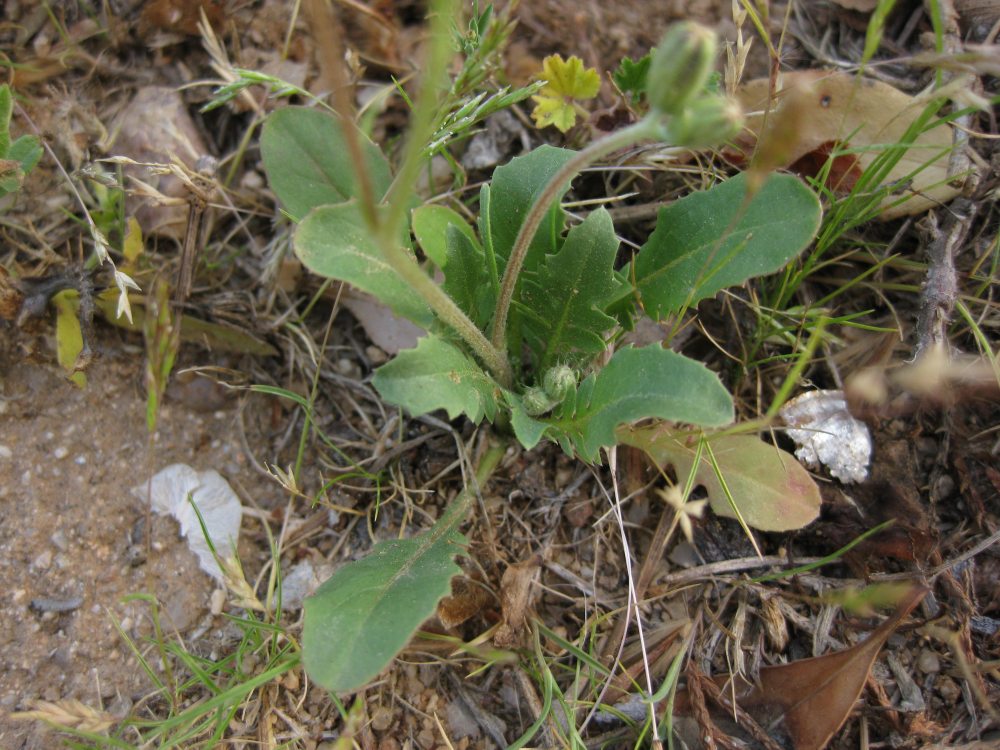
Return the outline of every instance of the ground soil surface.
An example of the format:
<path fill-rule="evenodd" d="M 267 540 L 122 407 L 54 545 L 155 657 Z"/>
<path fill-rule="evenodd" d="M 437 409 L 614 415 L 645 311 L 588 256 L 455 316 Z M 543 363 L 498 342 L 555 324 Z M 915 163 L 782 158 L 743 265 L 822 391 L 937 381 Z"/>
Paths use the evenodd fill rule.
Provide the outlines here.
<path fill-rule="evenodd" d="M 192 88 L 175 101 L 177 87 L 218 75 L 197 28 L 197 8 L 203 5 L 233 63 L 312 86 L 322 57 L 303 18 L 288 28 L 293 2 L 65 2 L 44 6 L 9 0 L 0 5 L 15 29 L 0 29 L 0 50 L 21 66 L 16 133 L 29 132 L 28 116 L 76 180 L 92 159 L 126 151 L 138 161 L 168 161 L 155 142 L 183 133 L 199 152 L 238 163 L 228 193 L 208 211 L 203 255 L 185 311 L 250 337 L 226 346 L 210 336 L 183 345 L 176 370 L 201 367 L 207 376 L 175 375 L 151 437 L 147 429 L 146 349 L 141 332 L 120 330 L 97 317 L 85 388 L 72 383 L 57 362 L 54 306 L 0 317 L 0 748 L 39 750 L 64 746 L 65 737 L 40 722 L 11 717 L 40 704 L 74 699 L 110 720 L 164 718 L 165 708 L 141 662 L 162 676 L 151 599 L 167 639 L 209 662 L 225 658 L 241 640 L 235 596 L 202 570 L 174 520 L 152 513 L 140 488 L 152 474 L 175 462 L 222 473 L 246 507 L 239 550 L 246 577 L 265 600 L 271 533 L 284 541 L 281 570 L 309 569 L 317 579 L 383 540 L 425 529 L 462 485 L 465 457 L 479 445 L 473 426 L 438 415 L 412 421 L 378 399 L 367 378 L 387 354 L 330 291 L 302 271 L 288 251 L 289 231 L 265 186 L 253 129 L 274 102 L 260 94 L 201 115 L 210 87 Z M 890 413 L 867 414 L 876 445 L 870 480 L 849 488 L 818 470 L 825 507 L 820 522 L 798 534 L 760 535 L 763 552 L 789 561 L 828 555 L 883 520 L 896 519 L 895 529 L 823 571 L 768 586 L 737 580 L 743 569 L 725 570 L 727 560 L 753 561 L 754 551 L 736 522 L 711 518 L 695 522 L 694 545 L 676 537 L 653 565 L 646 616 L 656 645 L 697 621 L 697 667 L 720 674 L 738 657 L 749 671 L 845 648 L 871 632 L 879 621 L 822 598 L 829 590 L 892 577 L 931 575 L 932 593 L 889 644 L 833 747 L 967 747 L 997 741 L 1000 643 L 1000 552 L 983 543 L 1000 528 L 999 413 L 995 384 L 957 387 Z M 609 473 L 588 468 L 548 446 L 529 453 L 510 450 L 477 507 L 460 601 L 476 612 L 465 624 L 428 623 L 427 629 L 470 640 L 499 623 L 507 570 L 531 582 L 530 613 L 552 629 L 544 647 L 559 653 L 556 637 L 583 642 L 595 610 L 624 607 L 628 576 L 605 490 Z M 542 704 L 537 672 L 507 664 L 465 679 L 482 662 L 421 640 L 360 696 L 358 724 L 344 721 L 328 697 L 296 669 L 246 698 L 223 733 L 234 747 L 332 748 L 345 735 L 364 748 L 492 748 L 514 741 L 537 719 Z M 734 40 L 731 3 L 706 0 L 595 3 L 521 2 L 504 75 L 517 83 L 536 73 L 548 53 L 576 54 L 603 72 L 650 49 L 670 21 L 693 17 Z M 73 192 L 48 153 L 4 218 L 0 306 L 10 278 L 80 278 L 80 250 L 88 241 Z M 912 356 L 924 266 L 903 260 L 838 302 L 841 313 L 869 311 L 864 323 L 903 331 L 894 338 L 846 330 L 828 368 L 818 363 L 806 376 L 824 387 L 878 349 L 898 364 Z M 415 69 L 424 3 L 342 3 L 356 71 L 382 83 Z M 782 65 L 820 67 L 859 53 L 868 16 L 849 3 L 823 3 L 805 20 L 772 3 L 772 35 L 791 17 L 800 22 L 783 42 Z M 958 270 L 990 346 L 996 351 L 996 217 L 991 197 L 984 199 Z M 745 306 L 736 322 L 729 313 L 757 290 L 707 301 L 686 351 L 731 376 L 735 368 L 719 349 L 737 349 L 755 322 Z M 139 212 L 140 195 L 131 192 L 122 216 L 138 215 L 149 243 L 140 281 L 148 293 L 157 274 L 174 278 L 190 202 L 182 188 L 180 214 Z M 900 246 L 919 260 L 928 240 L 913 218 L 856 230 L 852 245 Z M 636 566 L 641 562 L 663 513 L 659 501 L 639 492 L 624 514 Z M 931 28 L 918 2 L 905 2 L 892 18 L 888 57 L 914 53 Z M 757 416 L 787 370 L 761 371 L 764 375 L 730 380 L 746 418 Z M 110 138 L 128 104 L 150 95 L 139 142 L 117 147 Z M 299 442 L 306 420 L 290 399 L 248 392 L 251 383 L 316 397 L 311 423 L 324 433 Z M 603 716 L 589 729 L 588 742 L 630 748 L 635 741 L 614 717 Z M 869 269 L 850 259 L 803 291 L 813 300 Z M 615 93 L 605 85 L 586 130 L 571 133 L 579 142 L 614 119 Z M 390 143 L 406 117 L 398 101 L 378 116 L 375 133 Z M 299 463 L 303 496 L 322 500 L 315 506 L 286 491 L 274 475 Z M 636 192 L 651 205 L 680 186 L 651 180 Z M 524 107 L 515 123 L 530 144 L 564 140 L 532 130 Z M 758 44 L 747 60 L 746 77 L 767 74 L 770 60 Z M 977 16 L 961 26 L 966 37 L 986 42 L 990 25 Z M 300 609 L 290 606 L 278 619 L 294 639 L 301 635 Z M 997 185 L 990 146 L 979 144 L 984 185 Z M 711 722 L 705 712 L 683 735 L 696 747 Z M 532 742 L 554 748 L 562 743 L 555 720 Z M 890 69 L 898 82 L 923 85 L 922 71 Z M 976 339 L 963 327 L 953 345 L 975 353 Z M 641 221 L 621 227 L 625 240 L 649 233 Z M 89 210 L 118 210 L 91 189 Z M 591 198 L 606 186 L 592 177 L 578 197 Z M 632 640 L 621 657 L 627 665 L 642 662 Z M 523 658 L 531 664 L 530 641 L 513 639 Z M 555 676 L 565 692 L 572 682 L 570 669 Z M 984 74 L 985 95 L 995 93 L 995 81 Z M 186 706 L 210 695 L 191 690 Z M 629 685 L 615 686 L 624 706 Z M 819 21 L 837 33 L 816 35 Z"/>

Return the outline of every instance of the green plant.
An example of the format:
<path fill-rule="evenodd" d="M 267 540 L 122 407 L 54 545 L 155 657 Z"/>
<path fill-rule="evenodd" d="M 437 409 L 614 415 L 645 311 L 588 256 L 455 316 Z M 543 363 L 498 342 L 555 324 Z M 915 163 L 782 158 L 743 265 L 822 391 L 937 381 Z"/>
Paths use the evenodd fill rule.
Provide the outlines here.
<path fill-rule="evenodd" d="M 816 196 L 796 178 L 775 174 L 755 192 L 738 176 L 661 208 L 657 225 L 634 261 L 616 269 L 619 243 L 609 213 L 601 207 L 564 233 L 567 221 L 559 202 L 581 170 L 611 153 L 647 139 L 685 146 L 719 145 L 738 130 L 742 117 L 729 99 L 705 90 L 717 49 L 712 33 L 694 23 L 673 26 L 652 59 L 646 89 L 650 110 L 640 121 L 576 152 L 545 145 L 500 167 L 480 192 L 478 234 L 455 211 L 427 205 L 412 211 L 412 228 L 429 260 L 444 273 L 440 286 L 411 248 L 404 217 L 413 203 L 413 179 L 434 149 L 427 148 L 454 110 L 453 96 L 435 97 L 447 50 L 448 13 L 440 2 L 431 15 L 433 44 L 398 169 L 355 127 L 346 101 L 337 102 L 340 118 L 315 110 L 288 107 L 273 113 L 263 127 L 261 146 L 269 181 L 290 216 L 297 221 L 294 249 L 308 269 L 367 291 L 428 331 L 415 348 L 402 352 L 375 373 L 374 384 L 384 398 L 416 415 L 439 409 L 509 431 L 529 450 L 545 438 L 559 443 L 566 452 L 591 462 L 621 440 L 641 446 L 712 486 L 714 507 L 729 505 L 745 524 L 764 529 L 798 527 L 816 516 L 819 496 L 811 479 L 791 457 L 750 437 L 702 449 L 699 434 L 669 435 L 670 448 L 657 433 L 628 433 L 626 426 L 646 417 L 710 428 L 731 424 L 735 412 L 732 398 L 715 373 L 702 364 L 659 345 L 636 348 L 616 345 L 641 310 L 659 320 L 679 313 L 724 288 L 779 269 L 811 243 L 822 213 Z M 451 559 L 462 539 L 457 530 L 475 496 L 471 487 L 457 497 L 436 525 L 418 539 L 377 544 L 369 558 L 339 570 L 306 604 L 303 660 L 314 680 L 333 691 L 354 690 L 380 671 L 444 594 L 457 569 Z M 773 457 L 780 487 L 755 484 L 746 440 Z M 756 502 L 740 508 L 724 477 L 731 464 Z M 782 518 L 774 503 L 781 491 L 791 491 L 794 519 Z M 338 633 L 336 647 L 329 647 L 329 633 Z"/>
<path fill-rule="evenodd" d="M 24 135 L 12 141 L 10 131 L 10 124 L 13 108 L 13 96 L 9 86 L 3 83 L 0 87 L 0 198 L 16 191 L 20 188 L 25 176 L 37 165 L 42 153 L 42 149 L 37 137 L 30 135 Z"/>

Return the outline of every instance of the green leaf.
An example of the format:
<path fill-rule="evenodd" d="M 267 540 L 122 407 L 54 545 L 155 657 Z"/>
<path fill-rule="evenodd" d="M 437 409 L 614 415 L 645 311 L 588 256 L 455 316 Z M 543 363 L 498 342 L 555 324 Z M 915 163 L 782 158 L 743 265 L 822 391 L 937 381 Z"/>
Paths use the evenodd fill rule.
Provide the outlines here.
<path fill-rule="evenodd" d="M 546 57 L 543 61 L 541 76 L 547 83 L 532 99 L 537 103 L 532 115 L 538 128 L 554 125 L 562 132 L 566 132 L 575 124 L 578 106 L 576 101 L 594 98 L 600 90 L 600 77 L 595 69 L 585 68 L 580 58 L 572 55 L 567 61 L 557 54 Z"/>
<path fill-rule="evenodd" d="M 527 213 L 549 180 L 575 153 L 569 150 L 543 145 L 527 154 L 514 158 L 507 164 L 496 169 L 491 182 L 488 212 L 485 220 L 481 214 L 480 235 L 485 243 L 488 235 L 496 258 L 501 276 L 519 230 Z M 544 219 L 531 245 L 523 267 L 526 272 L 533 272 L 546 254 L 552 254 L 558 249 L 566 215 L 557 203 L 569 188 L 567 183 Z"/>
<path fill-rule="evenodd" d="M 0 197 L 19 190 L 27 173 L 37 164 L 42 154 L 42 149 L 37 139 L 33 136 L 22 136 L 9 146 L 7 158 L 0 160 Z"/>
<path fill-rule="evenodd" d="M 78 316 L 79 298 L 76 290 L 64 290 L 53 296 L 52 300 L 56 309 L 56 338 L 57 360 L 64 370 L 68 378 L 76 385 L 81 388 L 86 386 L 87 381 L 85 372 L 76 370 L 76 363 L 84 344 L 81 326 Z"/>
<path fill-rule="evenodd" d="M 541 78 L 547 81 L 547 86 L 541 90 L 543 94 L 570 98 L 580 100 L 590 99 L 596 97 L 600 88 L 600 77 L 596 69 L 584 67 L 582 60 L 576 56 L 571 56 L 568 60 L 564 60 L 559 54 L 544 57 Z"/>
<path fill-rule="evenodd" d="M 444 269 L 447 261 L 447 231 L 449 227 L 455 227 L 467 237 L 473 244 L 479 246 L 474 230 L 459 213 L 445 206 L 435 205 L 423 205 L 413 211 L 411 220 L 413 233 L 424 252 L 439 268 Z"/>
<path fill-rule="evenodd" d="M 9 126 L 12 113 L 13 101 L 12 95 L 8 84 L 0 85 L 0 159 L 7 159 L 11 142 L 10 139 Z"/>
<path fill-rule="evenodd" d="M 43 149 L 37 137 L 30 135 L 25 135 L 18 138 L 11 144 L 6 158 L 18 162 L 24 174 L 29 173 L 38 163 L 43 153 Z"/>
<path fill-rule="evenodd" d="M 484 330 L 491 319 L 496 299 L 496 285 L 492 283 L 483 251 L 461 230 L 455 226 L 449 226 L 446 231 L 447 257 L 444 267 L 445 279 L 443 285 L 444 290 L 480 329 Z"/>
<path fill-rule="evenodd" d="M 341 121 L 332 115 L 318 110 L 298 107 L 285 107 L 274 112 L 266 119 L 261 136 L 261 152 L 270 185 L 285 209 L 296 220 L 300 220 L 314 207 L 342 202 L 358 195 L 358 182 L 348 150 Z M 357 135 L 370 176 L 376 199 L 381 199 L 390 185 L 391 177 L 388 164 L 379 148 L 358 130 Z"/>
<path fill-rule="evenodd" d="M 585 460 L 596 461 L 599 449 L 616 443 L 615 430 L 619 425 L 649 417 L 704 426 L 721 426 L 734 421 L 732 398 L 715 374 L 703 365 L 680 354 L 657 346 L 650 346 L 639 349 L 628 348 L 617 351 L 606 366 L 594 377 L 592 391 L 586 380 L 581 386 L 577 398 L 577 411 L 571 420 L 556 425 L 570 436 L 579 453 Z"/>
<path fill-rule="evenodd" d="M 634 61 L 629 57 L 624 57 L 617 68 L 612 74 L 612 78 L 615 84 L 622 93 L 630 95 L 634 102 L 646 93 L 646 83 L 653 50 Z"/>
<path fill-rule="evenodd" d="M 452 559 L 466 541 L 457 529 L 464 515 L 452 510 L 468 506 L 454 501 L 453 505 L 429 531 L 411 539 L 384 541 L 377 544 L 368 556 L 345 565 L 323 584 L 304 603 L 303 660 L 306 671 L 317 684 L 335 693 L 354 692 L 377 675 L 403 647 L 422 622 L 434 613 L 438 601 L 450 593 L 450 580 L 462 571 Z"/>
<path fill-rule="evenodd" d="M 737 509 L 747 525 L 763 531 L 785 531 L 804 527 L 818 516 L 820 505 L 820 493 L 815 481 L 794 457 L 778 447 L 765 443 L 754 435 L 727 435 L 708 438 L 711 451 L 703 451 L 700 464 L 695 471 L 695 482 L 705 488 L 712 508 L 719 515 L 732 518 L 737 517 Z M 661 469 L 672 464 L 681 483 L 690 476 L 696 455 L 697 439 L 691 440 L 690 435 L 660 428 L 619 429 L 618 436 L 621 442 L 644 450 Z M 722 480 L 730 492 L 727 496 Z"/>
<path fill-rule="evenodd" d="M 542 439 L 551 426 L 549 422 L 537 419 L 527 414 L 522 404 L 520 397 L 514 394 L 506 393 L 508 405 L 511 411 L 511 426 L 517 439 L 526 450 L 532 450 Z"/>
<path fill-rule="evenodd" d="M 403 407 L 414 416 L 440 409 L 446 410 L 451 420 L 464 413 L 476 424 L 485 417 L 492 421 L 497 411 L 500 388 L 473 359 L 448 342 L 436 336 L 430 335 L 420 339 L 416 348 L 402 351 L 391 361 L 376 371 L 373 382 L 381 395 L 388 401 Z"/>
<path fill-rule="evenodd" d="M 352 201 L 333 205 L 327 205 L 311 210 L 301 222 L 294 235 L 295 252 L 306 267 L 320 275 L 345 281 L 362 290 L 370 293 L 388 305 L 398 314 L 411 320 L 425 329 L 432 323 L 432 315 L 426 304 L 383 258 L 356 203 Z"/>
<path fill-rule="evenodd" d="M 23 182 L 24 174 L 19 165 L 15 162 L 7 160 L 0 160 L 0 197 L 10 194 L 19 190 Z"/>
<path fill-rule="evenodd" d="M 741 174 L 708 190 L 690 195 L 660 209 L 656 228 L 634 260 L 635 282 L 645 309 L 651 316 L 661 319 L 671 313 L 713 295 L 721 289 L 742 283 L 750 278 L 778 270 L 810 244 L 819 226 L 822 211 L 817 196 L 798 179 L 789 175 L 772 175 L 747 204 L 746 176 Z"/>
<path fill-rule="evenodd" d="M 591 213 L 583 223 L 571 229 L 558 253 L 548 256 L 536 274 L 525 279 L 522 300 L 525 308 L 524 331 L 525 339 L 536 353 L 539 371 L 543 372 L 556 363 L 579 363 L 604 350 L 606 332 L 616 325 L 616 320 L 602 312 L 603 307 L 619 292 L 619 283 L 615 276 L 613 267 L 619 246 L 610 215 L 602 208 Z"/>
<path fill-rule="evenodd" d="M 536 104 L 530 115 L 535 121 L 536 127 L 541 128 L 552 126 L 556 127 L 559 131 L 564 133 L 568 131 L 575 125 L 578 113 L 572 103 L 558 97 L 537 95 L 532 97 Z"/>

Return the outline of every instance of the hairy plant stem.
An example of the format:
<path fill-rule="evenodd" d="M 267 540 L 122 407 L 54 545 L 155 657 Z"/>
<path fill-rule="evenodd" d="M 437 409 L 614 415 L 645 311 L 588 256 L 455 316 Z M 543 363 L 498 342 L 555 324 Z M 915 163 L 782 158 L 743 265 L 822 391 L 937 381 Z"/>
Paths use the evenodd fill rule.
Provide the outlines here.
<path fill-rule="evenodd" d="M 506 389 L 513 385 L 513 372 L 504 353 L 493 347 L 483 333 L 397 242 L 418 173 L 423 163 L 423 146 L 433 129 L 438 99 L 436 90 L 446 71 L 451 52 L 449 34 L 455 8 L 454 0 L 436 0 L 431 7 L 431 39 L 425 73 L 417 99 L 400 168 L 385 198 L 373 194 L 371 178 L 354 125 L 354 107 L 349 93 L 350 85 L 338 39 L 334 39 L 335 47 L 328 57 L 335 107 L 344 124 L 343 130 L 348 152 L 359 186 L 359 206 L 385 260 L 429 306 L 433 311 L 465 341 L 475 354 Z M 322 7 L 317 0 L 313 0 L 315 18 L 321 18 Z M 381 198 L 385 207 L 379 212 L 377 203 Z"/>
<path fill-rule="evenodd" d="M 424 150 L 435 129 L 441 102 L 441 93 L 448 91 L 447 67 L 453 53 L 451 37 L 457 6 L 456 0 L 434 0 L 429 7 L 429 30 L 427 46 L 419 90 L 414 100 L 414 104 L 407 130 L 407 136 L 399 168 L 386 194 L 387 211 L 381 218 L 379 229 L 381 234 L 393 241 L 398 235 L 398 229 L 405 219 L 420 171 L 425 165 Z"/>
<path fill-rule="evenodd" d="M 476 467 L 474 481 L 467 486 L 447 506 L 436 526 L 444 528 L 450 528 L 459 524 L 465 519 L 475 500 L 479 496 L 481 488 L 497 468 L 506 452 L 508 446 L 507 441 L 491 439 L 490 443 L 481 457 Z"/>
<path fill-rule="evenodd" d="M 509 388 L 513 383 L 513 371 L 504 352 L 494 347 L 479 328 L 467 317 L 451 298 L 424 271 L 405 249 L 390 241 L 383 241 L 379 244 L 385 260 L 408 285 L 423 298 L 440 319 L 453 329 L 468 345 L 504 388 Z"/>
<path fill-rule="evenodd" d="M 320 0 L 307 0 L 304 8 L 309 21 L 313 27 L 313 32 L 321 57 L 321 73 L 331 87 L 330 95 L 334 109 L 342 123 L 342 130 L 358 188 L 358 205 L 365 220 L 372 227 L 376 221 L 376 207 L 379 196 L 375 196 L 371 175 L 363 154 L 355 123 L 355 111 L 353 97 L 353 86 L 347 71 L 341 39 L 344 33 L 338 18 L 332 9 Z"/>
<path fill-rule="evenodd" d="M 387 208 L 374 228 L 378 243 L 385 259 L 392 267 L 424 300 L 435 313 L 462 338 L 503 387 L 510 388 L 513 384 L 513 371 L 503 350 L 493 347 L 483 333 L 441 288 L 424 271 L 397 241 L 417 176 L 424 163 L 423 149 L 434 128 L 439 97 L 436 90 L 447 71 L 447 64 L 451 54 L 450 32 L 456 6 L 453 0 L 438 0 L 431 5 L 430 41 L 425 71 L 412 116 L 401 165 L 386 197 Z"/>
<path fill-rule="evenodd" d="M 629 146 L 638 141 L 649 138 L 655 138 L 660 132 L 659 124 L 650 116 L 632 125 L 609 135 L 591 144 L 567 161 L 549 181 L 525 217 L 516 238 L 505 268 L 493 320 L 494 327 L 491 340 L 493 347 L 501 351 L 506 351 L 507 319 L 516 283 L 531 243 L 546 213 L 564 186 L 586 167 L 613 151 Z"/>

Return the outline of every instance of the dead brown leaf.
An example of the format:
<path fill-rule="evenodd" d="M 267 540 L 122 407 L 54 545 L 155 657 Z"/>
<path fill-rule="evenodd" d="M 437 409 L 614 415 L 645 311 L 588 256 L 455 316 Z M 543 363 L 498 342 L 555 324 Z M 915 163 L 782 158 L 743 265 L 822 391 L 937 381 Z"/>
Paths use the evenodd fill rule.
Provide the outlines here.
<path fill-rule="evenodd" d="M 193 169 L 200 157 L 208 153 L 208 148 L 180 93 L 175 88 L 160 86 L 149 86 L 139 90 L 119 115 L 114 126 L 118 134 L 112 149 L 114 153 L 140 163 L 168 163 L 175 160 Z M 158 195 L 136 210 L 136 217 L 141 224 L 143 237 L 158 234 L 179 239 L 183 236 L 187 222 L 189 207 L 186 201 L 191 193 L 181 178 L 172 173 L 153 175 L 146 166 L 128 166 L 125 171 L 134 181 L 150 186 Z"/>
<path fill-rule="evenodd" d="M 540 556 L 536 555 L 527 561 L 510 565 L 504 573 L 501 582 L 500 596 L 503 621 L 498 627 L 494 635 L 494 644 L 501 648 L 508 648 L 517 644 L 524 629 L 530 603 L 531 586 L 540 568 L 542 560 Z"/>
<path fill-rule="evenodd" d="M 899 603 L 895 612 L 870 634 L 866 640 L 850 648 L 834 653 L 760 669 L 756 685 L 738 676 L 721 676 L 713 678 L 720 689 L 724 709 L 731 715 L 733 709 L 727 702 L 735 697 L 736 704 L 772 735 L 783 734 L 788 735 L 795 750 L 822 750 L 846 721 L 863 689 L 875 659 L 887 639 L 924 597 L 929 589 L 915 585 Z M 683 713 L 688 704 L 688 696 L 681 691 L 675 704 L 678 713 Z"/>
<path fill-rule="evenodd" d="M 225 9 L 223 4 L 217 0 L 152 0 L 144 5 L 139 27 L 144 35 L 154 31 L 161 31 L 196 36 L 200 34 L 198 26 L 203 14 L 213 28 L 221 28 L 225 19 Z"/>
<path fill-rule="evenodd" d="M 446 629 L 452 629 L 465 622 L 477 614 L 488 604 L 492 601 L 492 596 L 481 582 L 465 577 L 454 578 L 451 585 L 452 594 L 439 601 L 436 614 L 439 620 Z"/>
<path fill-rule="evenodd" d="M 816 71 L 799 71 L 780 74 L 773 97 L 767 77 L 747 82 L 736 94 L 747 115 L 747 126 L 734 159 L 749 162 L 755 148 L 753 170 L 795 166 L 800 172 L 814 176 L 833 149 L 851 148 L 855 153 L 837 159 L 827 179 L 829 188 L 846 194 L 888 145 L 899 143 L 928 106 L 928 101 L 910 96 L 888 84 L 843 73 Z M 948 165 L 952 142 L 952 127 L 944 125 L 919 133 L 886 178 L 886 182 L 902 186 L 883 200 L 879 218 L 885 220 L 925 211 L 958 195 L 960 190 L 949 182 Z M 894 206 L 907 193 L 910 198 Z"/>

